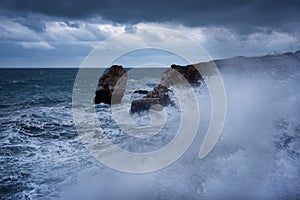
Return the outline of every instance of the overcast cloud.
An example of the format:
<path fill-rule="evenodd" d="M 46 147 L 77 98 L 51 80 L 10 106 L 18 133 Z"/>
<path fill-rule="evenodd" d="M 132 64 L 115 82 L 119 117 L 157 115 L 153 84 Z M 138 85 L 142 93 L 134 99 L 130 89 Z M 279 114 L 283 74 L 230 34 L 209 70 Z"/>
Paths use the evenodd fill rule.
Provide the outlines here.
<path fill-rule="evenodd" d="M 171 28 L 181 32 L 195 40 L 206 49 L 212 58 L 222 58 L 242 55 L 249 56 L 300 50 L 300 1 L 294 0 L 278 1 L 280 0 L 270 1 L 263 0 L 249 1 L 232 0 L 226 1 L 173 1 L 169 0 L 153 1 L 143 1 L 137 0 L 123 1 L 119 0 L 103 1 L 64 0 L 55 2 L 26 0 L 5 0 L 0 2 L 0 51 L 1 67 L 14 66 L 78 66 L 88 54 L 98 43 L 115 34 L 124 32 L 134 28 L 138 29 L 145 26 L 157 26 Z"/>

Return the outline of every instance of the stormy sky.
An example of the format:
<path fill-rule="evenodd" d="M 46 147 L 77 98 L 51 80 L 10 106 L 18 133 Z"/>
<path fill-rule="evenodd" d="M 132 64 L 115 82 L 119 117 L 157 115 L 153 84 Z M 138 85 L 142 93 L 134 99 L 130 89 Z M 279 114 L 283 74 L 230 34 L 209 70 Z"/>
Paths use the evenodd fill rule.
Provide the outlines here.
<path fill-rule="evenodd" d="M 201 0 L 187 0 L 183 1 L 171 0 L 150 1 L 136 0 L 118 0 L 102 1 L 92 0 L 88 1 L 80 0 L 45 1 L 25 0 L 1 0 L 0 5 L 0 51 L 1 67 L 20 67 L 24 66 L 37 67 L 74 67 L 79 66 L 88 53 L 100 42 L 115 34 L 121 33 L 131 29 L 137 29 L 147 26 L 167 27 L 178 31 L 190 37 L 204 47 L 213 59 L 223 58 L 243 55 L 248 56 L 271 54 L 300 50 L 300 0 L 257 0 L 253 1 L 233 0 L 220 1 L 214 0 L 205 1 Z"/>

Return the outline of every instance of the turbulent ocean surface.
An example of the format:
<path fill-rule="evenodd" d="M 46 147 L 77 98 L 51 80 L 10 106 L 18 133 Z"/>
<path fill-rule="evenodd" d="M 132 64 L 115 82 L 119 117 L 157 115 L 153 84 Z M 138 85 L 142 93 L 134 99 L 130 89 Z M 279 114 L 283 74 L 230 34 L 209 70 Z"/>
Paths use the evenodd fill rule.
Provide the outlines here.
<path fill-rule="evenodd" d="M 257 58 L 246 58 L 240 57 L 216 62 L 223 77 L 227 95 L 227 113 L 224 128 L 220 139 L 211 153 L 203 159 L 198 159 L 198 151 L 210 119 L 210 96 L 204 84 L 194 89 L 199 101 L 201 115 L 197 137 L 186 153 L 172 165 L 155 172 L 144 174 L 132 174 L 124 173 L 108 168 L 95 159 L 81 142 L 74 124 L 72 112 L 72 91 L 77 69 L 0 69 L 0 82 L 0 199 L 64 199 L 68 200 L 127 199 L 269 199 L 300 199 L 300 57 L 297 53 L 284 55 L 268 56 Z M 152 140 L 139 141 L 123 137 L 114 123 L 109 106 L 100 104 L 96 108 L 99 119 L 107 137 L 114 140 L 124 149 L 135 152 L 160 148 L 171 140 L 178 125 L 180 118 L 178 106 L 165 108 L 170 117 L 162 132 Z M 127 94 L 131 94 L 136 88 L 149 90 L 159 83 L 159 77 L 164 69 L 138 69 L 136 77 L 143 79 L 143 85 L 134 86 L 135 80 L 129 76 Z M 142 124 L 148 119 L 135 117 L 136 122 Z"/>

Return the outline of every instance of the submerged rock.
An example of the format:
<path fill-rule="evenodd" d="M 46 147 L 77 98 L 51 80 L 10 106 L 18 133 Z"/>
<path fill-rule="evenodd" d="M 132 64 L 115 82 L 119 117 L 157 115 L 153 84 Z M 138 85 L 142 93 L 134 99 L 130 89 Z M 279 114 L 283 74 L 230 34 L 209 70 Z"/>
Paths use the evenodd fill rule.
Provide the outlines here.
<path fill-rule="evenodd" d="M 97 104 L 104 103 L 109 104 L 113 104 L 120 103 L 122 98 L 124 95 L 128 76 L 127 73 L 122 66 L 117 65 L 113 65 L 113 67 L 112 65 L 106 74 L 105 74 L 99 79 L 98 84 L 98 89 L 95 93 L 94 103 Z"/>

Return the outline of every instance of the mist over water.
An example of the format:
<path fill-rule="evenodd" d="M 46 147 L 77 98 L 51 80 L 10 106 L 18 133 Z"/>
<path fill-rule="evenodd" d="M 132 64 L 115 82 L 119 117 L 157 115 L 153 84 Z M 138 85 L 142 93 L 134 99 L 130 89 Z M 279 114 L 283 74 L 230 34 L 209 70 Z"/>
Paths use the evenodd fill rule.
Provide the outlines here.
<path fill-rule="evenodd" d="M 204 84 L 195 90 L 200 105 L 200 121 L 197 137 L 186 153 L 172 165 L 156 172 L 144 174 L 129 174 L 116 171 L 105 166 L 92 157 L 79 138 L 73 121 L 71 105 L 72 90 L 77 70 L 55 69 L 2 69 L 0 75 L 0 128 L 0 197 L 4 199 L 122 199 L 295 199 L 300 197 L 300 122 L 300 87 L 300 58 L 298 54 L 291 55 L 269 56 L 258 58 L 235 58 L 216 62 L 222 75 L 227 95 L 227 109 L 225 125 L 220 139 L 210 154 L 203 159 L 198 159 L 198 153 L 211 116 L 210 96 Z M 155 135 L 152 139 L 136 140 L 121 133 L 115 123 L 109 106 L 99 104 L 96 108 L 98 117 L 107 137 L 124 149 L 138 152 L 160 148 L 173 138 L 176 132 L 180 118 L 179 106 L 164 108 L 169 117 L 166 125 L 162 130 L 161 134 Z M 145 79 L 143 85 L 134 86 L 135 81 L 129 76 L 127 93 L 132 100 L 140 96 L 129 95 L 136 89 L 149 89 L 159 82 L 159 75 L 164 70 L 139 69 L 140 77 L 152 70 L 153 77 Z M 133 116 L 137 123 L 145 124 L 148 119 Z"/>

